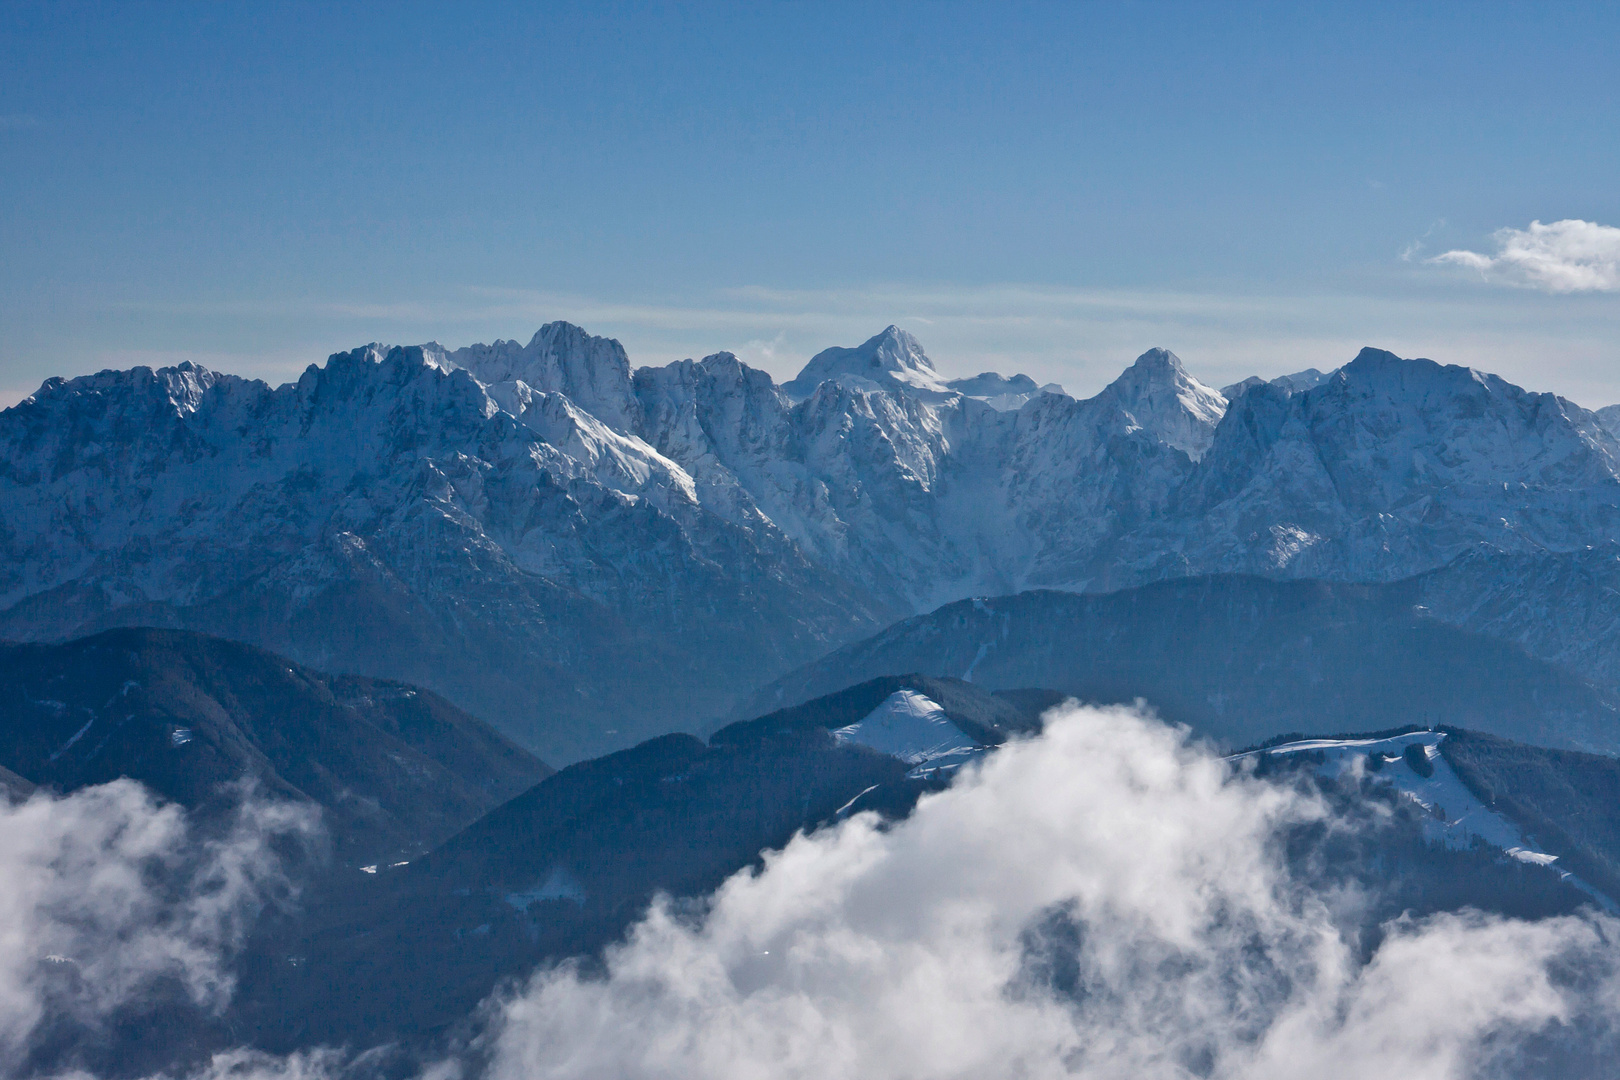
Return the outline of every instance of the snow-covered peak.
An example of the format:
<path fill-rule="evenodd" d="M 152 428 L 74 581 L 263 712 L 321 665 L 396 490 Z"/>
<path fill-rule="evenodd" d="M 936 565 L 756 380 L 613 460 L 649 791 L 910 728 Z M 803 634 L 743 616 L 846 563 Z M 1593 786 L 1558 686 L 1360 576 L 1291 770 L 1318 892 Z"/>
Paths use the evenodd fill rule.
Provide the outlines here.
<path fill-rule="evenodd" d="M 994 372 L 985 372 L 973 377 L 953 380 L 946 383 L 947 387 L 969 398 L 984 402 L 999 411 L 1015 411 L 1042 393 L 1065 395 L 1064 389 L 1060 384 L 1052 383 L 1038 386 L 1032 378 L 1023 374 L 1007 377 Z"/>
<path fill-rule="evenodd" d="M 465 369 L 481 382 L 492 387 L 521 383 L 533 391 L 564 394 L 610 426 L 628 431 L 632 398 L 630 367 L 626 352 L 618 340 L 590 335 L 578 326 L 560 321 L 543 325 L 525 346 L 514 340 L 498 340 L 491 344 L 476 344 L 447 353 L 435 346 L 423 346 L 424 353 L 437 348 L 438 357 L 429 356 L 430 361 Z M 502 396 L 511 396 L 510 388 Z"/>
<path fill-rule="evenodd" d="M 1221 392 L 1230 402 L 1256 386 L 1269 385 L 1280 390 L 1285 394 L 1299 393 L 1313 388 L 1326 381 L 1335 371 L 1323 372 L 1313 367 L 1290 374 L 1279 376 L 1268 381 L 1256 376 L 1251 376 L 1241 381 L 1222 388 Z"/>
<path fill-rule="evenodd" d="M 1358 356 L 1313 389 L 1294 394 L 1269 385 L 1252 388 L 1234 401 L 1199 469 L 1179 496 L 1184 511 L 1198 505 L 1200 521 L 1180 526 L 1205 552 L 1188 558 L 1192 565 L 1228 569 L 1259 564 L 1260 572 L 1345 579 L 1391 580 L 1423 566 L 1439 567 L 1484 540 L 1506 551 L 1564 550 L 1616 535 L 1620 489 L 1620 448 L 1591 414 L 1552 394 L 1528 392 L 1490 374 L 1365 348 Z"/>
<path fill-rule="evenodd" d="M 943 708 L 933 700 L 913 690 L 902 689 L 893 693 L 871 713 L 856 723 L 836 730 L 832 733 L 837 742 L 863 745 L 901 759 L 912 767 L 911 776 L 938 769 L 953 769 L 983 754 L 985 749 L 953 724 Z"/>
<path fill-rule="evenodd" d="M 1368 432 L 1380 432 L 1366 446 L 1387 456 L 1431 440 L 1436 446 L 1430 455 L 1454 481 L 1494 484 L 1513 475 L 1532 484 L 1570 481 L 1611 483 L 1620 478 L 1620 447 L 1595 415 L 1552 393 L 1528 391 L 1493 374 L 1425 359 L 1404 359 L 1384 350 L 1363 348 L 1357 357 L 1318 387 L 1299 396 L 1309 413 L 1328 408 L 1360 412 Z"/>
<path fill-rule="evenodd" d="M 1203 384 L 1187 373 L 1180 360 L 1168 350 L 1156 348 L 1143 353 L 1131 366 L 1092 401 L 1115 406 L 1128 415 L 1132 423 L 1197 460 L 1212 444 L 1215 428 L 1226 411 L 1227 399 L 1219 392 Z"/>
<path fill-rule="evenodd" d="M 936 371 L 917 340 L 910 334 L 893 325 L 855 348 L 833 347 L 816 354 L 795 379 L 780 388 L 796 400 L 808 398 L 821 383 L 831 380 L 859 389 L 908 392 L 932 400 L 941 400 L 951 395 L 951 389 Z"/>
<path fill-rule="evenodd" d="M 1615 438 L 1620 439 L 1620 405 L 1611 405 L 1595 410 L 1594 415 L 1601 427 Z"/>
<path fill-rule="evenodd" d="M 1492 417 L 1496 434 L 1514 437 L 1531 436 L 1538 440 L 1574 435 L 1586 446 L 1602 445 L 1605 452 L 1613 447 L 1602 424 L 1589 412 L 1552 393 L 1528 391 L 1496 375 L 1459 365 L 1444 365 L 1428 359 L 1404 359 L 1389 351 L 1366 347 L 1353 360 L 1303 396 L 1319 405 L 1330 402 L 1363 410 L 1388 408 L 1403 418 L 1422 419 L 1411 428 L 1432 427 L 1436 420 L 1463 421 Z"/>

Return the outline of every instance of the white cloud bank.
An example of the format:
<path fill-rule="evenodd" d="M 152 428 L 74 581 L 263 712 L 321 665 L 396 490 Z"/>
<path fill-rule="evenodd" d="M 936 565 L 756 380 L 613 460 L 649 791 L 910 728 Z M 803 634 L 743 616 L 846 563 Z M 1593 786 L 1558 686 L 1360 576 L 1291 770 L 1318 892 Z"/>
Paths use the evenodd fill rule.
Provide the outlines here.
<path fill-rule="evenodd" d="M 246 793 L 222 835 L 200 836 L 176 804 L 159 805 L 141 784 L 123 779 L 58 797 L 42 792 L 15 806 L 0 798 L 0 1076 L 12 1075 L 5 1063 L 24 1061 L 30 1035 L 44 1022 L 62 1017 L 92 1025 L 163 980 L 173 980 L 193 1003 L 208 1010 L 223 1007 L 234 987 L 229 965 L 267 899 L 288 885 L 272 844 L 277 837 L 308 836 L 316 826 L 310 810 L 290 804 L 265 802 Z"/>
<path fill-rule="evenodd" d="M 488 1003 L 488 1027 L 467 1056 L 430 1067 L 421 1080 L 586 1078 L 945 1080 L 982 1077 L 1254 1080 L 1582 1075 L 1580 1068 L 1551 1073 L 1536 1040 L 1575 1030 L 1591 1051 L 1590 1075 L 1607 1075 L 1620 1003 L 1620 922 L 1597 915 L 1524 922 L 1465 913 L 1397 922 L 1369 960 L 1341 929 L 1356 898 L 1315 893 L 1290 879 L 1277 848 L 1281 829 L 1323 818 L 1321 804 L 1290 789 L 1239 775 L 1168 727 L 1125 711 L 1068 708 L 1053 717 L 1043 738 L 1009 745 L 889 829 L 868 814 L 792 842 L 757 871 L 734 875 L 698 918 L 658 905 L 610 955 L 600 978 L 567 966 L 537 973 L 525 987 Z M 178 976 L 199 1001 L 219 1000 L 230 985 L 225 962 L 255 901 L 265 825 L 240 824 L 231 859 L 196 851 L 178 814 L 125 782 L 1 814 L 0 1001 L 7 1039 L 24 1035 L 39 1013 L 29 973 L 47 951 L 75 950 L 116 1000 L 159 972 Z M 381 1075 L 363 1055 L 317 1048 L 283 1058 L 242 1049 L 218 1054 L 188 1080 L 336 1080 Z M 150 881 L 180 870 L 190 850 L 208 901 L 154 889 Z"/>
<path fill-rule="evenodd" d="M 1556 293 L 1620 291 L 1620 229 L 1578 219 L 1567 219 L 1545 224 L 1533 220 L 1527 229 L 1502 228 L 1493 235 L 1498 251 L 1492 256 L 1464 250 L 1449 251 L 1429 259 L 1429 263 L 1458 265 L 1478 271 L 1489 280 Z"/>
<path fill-rule="evenodd" d="M 1397 924 L 1367 964 L 1344 939 L 1323 897 L 1291 886 L 1275 852 L 1278 829 L 1320 813 L 1314 802 L 1258 780 L 1230 778 L 1226 768 L 1167 727 L 1120 710 L 1071 709 L 1051 722 L 1045 738 L 1004 748 L 951 789 L 920 804 L 911 818 L 885 831 L 868 815 L 792 843 L 758 872 L 733 877 L 696 924 L 660 906 L 614 951 L 600 979 L 567 967 L 537 974 L 525 991 L 502 1003 L 490 1042 L 492 1078 L 923 1078 L 1041 1077 L 1450 1078 L 1511 1071 L 1524 1040 L 1616 1007 L 1616 922 L 1593 915 L 1528 923 L 1462 913 Z M 1066 912 L 1043 967 L 1069 972 L 1063 979 L 1031 977 L 1030 929 Z"/>

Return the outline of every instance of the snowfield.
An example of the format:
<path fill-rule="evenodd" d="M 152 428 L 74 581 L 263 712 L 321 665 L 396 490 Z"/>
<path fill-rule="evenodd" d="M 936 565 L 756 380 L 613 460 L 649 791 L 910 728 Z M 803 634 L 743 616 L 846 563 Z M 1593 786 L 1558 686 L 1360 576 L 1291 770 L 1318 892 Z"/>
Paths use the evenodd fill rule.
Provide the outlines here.
<path fill-rule="evenodd" d="M 907 775 L 915 777 L 938 770 L 953 770 L 981 756 L 990 749 L 972 740 L 951 722 L 942 707 L 924 695 L 907 688 L 892 693 L 878 708 L 856 723 L 836 730 L 832 733 L 838 742 L 859 744 L 898 758 L 914 767 Z"/>

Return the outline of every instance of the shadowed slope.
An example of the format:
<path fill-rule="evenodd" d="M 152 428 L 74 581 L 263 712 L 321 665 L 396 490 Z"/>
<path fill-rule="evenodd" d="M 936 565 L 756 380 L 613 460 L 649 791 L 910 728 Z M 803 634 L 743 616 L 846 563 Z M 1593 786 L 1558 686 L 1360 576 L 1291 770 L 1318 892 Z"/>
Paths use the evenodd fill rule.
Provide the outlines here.
<path fill-rule="evenodd" d="M 67 791 L 128 775 L 189 808 L 210 808 L 221 795 L 221 786 L 246 777 L 271 794 L 321 805 L 341 859 L 355 864 L 403 859 L 433 846 L 488 810 L 549 775 L 550 768 L 484 724 L 430 692 L 397 682 L 319 673 L 257 648 L 183 631 L 123 628 L 62 645 L 0 645 L 0 764 L 34 783 Z"/>

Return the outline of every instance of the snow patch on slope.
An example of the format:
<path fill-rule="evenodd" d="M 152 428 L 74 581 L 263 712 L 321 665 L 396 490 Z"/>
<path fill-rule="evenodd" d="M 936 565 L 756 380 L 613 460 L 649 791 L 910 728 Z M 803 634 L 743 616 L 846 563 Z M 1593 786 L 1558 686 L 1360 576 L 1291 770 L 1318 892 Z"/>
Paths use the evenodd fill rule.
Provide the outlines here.
<path fill-rule="evenodd" d="M 918 775 L 938 769 L 954 769 L 982 755 L 987 749 L 968 737 L 950 721 L 943 708 L 928 697 L 909 689 L 901 689 L 892 694 L 876 709 L 861 720 L 832 732 L 839 743 L 855 743 L 901 759 L 914 767 L 909 775 Z"/>
<path fill-rule="evenodd" d="M 1316 752 L 1324 756 L 1317 772 L 1330 778 L 1371 776 L 1376 782 L 1387 783 L 1426 812 L 1424 831 L 1426 840 L 1460 850 L 1480 840 L 1519 861 L 1550 867 L 1559 857 L 1537 849 L 1513 823 L 1488 807 L 1471 792 L 1438 750 L 1446 736 L 1443 732 L 1419 731 L 1381 739 L 1317 739 L 1303 740 L 1235 756 L 1234 760 L 1253 759 L 1266 755 L 1283 756 Z M 1589 894 L 1608 911 L 1616 911 L 1615 902 L 1575 875 L 1560 871 L 1562 879 Z M 1409 747 L 1417 746 L 1433 773 L 1422 776 L 1405 759 Z M 1376 759 L 1381 764 L 1369 772 L 1370 763 Z"/>

